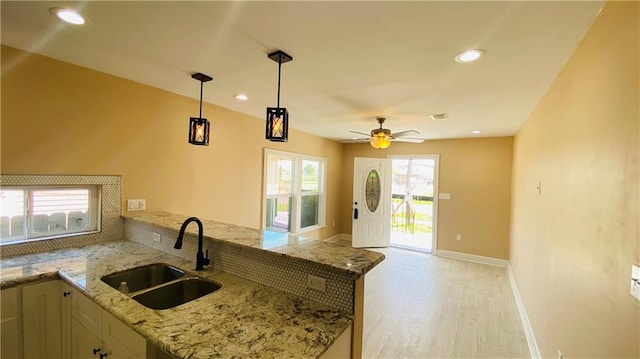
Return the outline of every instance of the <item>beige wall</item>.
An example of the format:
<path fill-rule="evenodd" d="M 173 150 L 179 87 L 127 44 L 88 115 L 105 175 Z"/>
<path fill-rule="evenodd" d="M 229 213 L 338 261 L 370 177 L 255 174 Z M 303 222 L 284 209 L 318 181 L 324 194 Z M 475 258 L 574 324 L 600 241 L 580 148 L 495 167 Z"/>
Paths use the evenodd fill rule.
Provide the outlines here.
<path fill-rule="evenodd" d="M 556 357 L 558 349 L 570 358 L 591 357 L 640 357 L 640 303 L 629 294 L 631 265 L 640 262 L 639 175 L 640 110 L 639 105 L 639 2 L 613 2 L 607 4 L 572 57 L 518 134 L 514 144 L 513 207 L 510 249 L 510 262 L 541 353 L 543 357 Z M 542 194 L 537 196 L 536 184 L 542 180 Z"/>
<path fill-rule="evenodd" d="M 198 114 L 198 101 L 120 78 L 2 46 L 1 172 L 5 174 L 110 174 L 123 176 L 123 203 L 132 198 L 147 198 L 147 210 L 163 210 L 257 228 L 261 226 L 263 149 L 270 148 L 324 157 L 328 158 L 327 205 L 327 228 L 305 235 L 317 238 L 325 238 L 340 232 L 340 219 L 337 214 L 340 196 L 343 145 L 291 129 L 289 143 L 272 143 L 264 140 L 264 121 L 210 104 L 204 104 L 203 115 L 212 122 L 211 145 L 207 147 L 194 146 L 187 143 L 188 117 Z"/>
<path fill-rule="evenodd" d="M 387 150 L 376 150 L 368 144 L 349 144 L 345 146 L 343 185 L 342 215 L 343 230 L 346 234 L 351 232 L 351 222 L 353 167 L 354 157 L 384 157 L 391 155 L 439 154 L 439 191 L 451 193 L 451 200 L 440 200 L 437 216 L 437 224 L 438 238 L 437 249 L 505 259 L 508 259 L 512 152 L 513 137 L 501 137 L 499 138 L 484 138 L 430 141 L 420 144 L 393 143 Z M 462 240 L 457 242 L 456 237 L 458 233 L 462 234 Z"/>

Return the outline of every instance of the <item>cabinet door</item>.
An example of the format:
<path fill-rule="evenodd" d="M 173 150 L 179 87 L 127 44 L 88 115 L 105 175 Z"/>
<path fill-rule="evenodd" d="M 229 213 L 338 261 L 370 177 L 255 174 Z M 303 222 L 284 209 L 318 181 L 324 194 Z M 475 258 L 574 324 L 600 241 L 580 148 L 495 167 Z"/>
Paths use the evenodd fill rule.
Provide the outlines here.
<path fill-rule="evenodd" d="M 102 323 L 102 339 L 108 355 L 107 359 L 146 359 L 146 340 L 141 336 L 112 315 L 103 310 Z"/>
<path fill-rule="evenodd" d="M 74 288 L 71 292 L 72 310 L 72 317 L 74 318 L 97 337 L 101 337 L 102 323 L 102 308 L 90 299 Z"/>
<path fill-rule="evenodd" d="M 25 359 L 29 359 L 62 358 L 61 343 L 62 345 L 61 332 L 62 327 L 61 320 L 61 308 L 60 281 L 59 280 L 26 285 L 22 288 L 23 300 L 23 306 L 22 310 L 23 324 L 24 347 L 23 350 Z"/>
<path fill-rule="evenodd" d="M 61 310 L 61 335 L 62 345 L 61 350 L 62 358 L 70 358 L 71 356 L 70 352 L 71 338 L 71 311 L 72 307 L 71 292 L 71 287 L 66 283 L 61 281 L 60 294 L 62 299 Z"/>
<path fill-rule="evenodd" d="M 104 354 L 101 340 L 94 335 L 74 318 L 71 319 L 71 343 L 70 347 L 71 353 L 70 358 L 75 359 L 94 359 L 99 358 L 99 354 Z M 110 359 L 112 357 L 108 356 L 106 357 Z"/>
<path fill-rule="evenodd" d="M 19 288 L 14 287 L 2 290 L 0 299 L 1 303 L 0 326 L 0 358 L 21 358 L 21 340 L 20 321 Z"/>

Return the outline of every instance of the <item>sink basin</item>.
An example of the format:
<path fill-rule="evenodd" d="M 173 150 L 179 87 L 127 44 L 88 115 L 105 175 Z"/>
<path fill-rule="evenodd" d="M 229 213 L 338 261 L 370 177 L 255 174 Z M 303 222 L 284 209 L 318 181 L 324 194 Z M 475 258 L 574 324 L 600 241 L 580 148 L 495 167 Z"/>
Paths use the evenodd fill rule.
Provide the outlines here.
<path fill-rule="evenodd" d="M 209 294 L 221 288 L 221 286 L 215 283 L 195 277 L 190 277 L 168 284 L 159 287 L 133 296 L 133 299 L 145 306 L 152 309 L 166 309 L 174 307 Z"/>
<path fill-rule="evenodd" d="M 156 263 L 110 274 L 102 277 L 101 280 L 117 290 L 122 282 L 126 282 L 130 292 L 134 292 L 149 288 L 175 280 L 184 276 L 184 272 L 178 268 L 162 263 Z"/>

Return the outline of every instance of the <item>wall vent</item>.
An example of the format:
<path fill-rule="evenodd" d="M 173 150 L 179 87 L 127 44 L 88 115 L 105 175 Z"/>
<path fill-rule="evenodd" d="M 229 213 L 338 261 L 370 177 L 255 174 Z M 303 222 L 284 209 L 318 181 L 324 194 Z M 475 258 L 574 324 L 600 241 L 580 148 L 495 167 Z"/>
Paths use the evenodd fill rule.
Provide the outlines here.
<path fill-rule="evenodd" d="M 440 113 L 436 114 L 431 114 L 430 116 L 432 120 L 445 120 L 449 119 L 449 117 L 448 113 Z"/>

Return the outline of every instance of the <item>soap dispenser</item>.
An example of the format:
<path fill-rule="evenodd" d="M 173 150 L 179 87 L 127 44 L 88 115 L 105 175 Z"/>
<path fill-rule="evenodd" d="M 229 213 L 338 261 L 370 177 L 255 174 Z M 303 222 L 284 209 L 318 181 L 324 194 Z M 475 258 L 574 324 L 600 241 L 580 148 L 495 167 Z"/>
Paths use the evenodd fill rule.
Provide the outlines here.
<path fill-rule="evenodd" d="M 129 289 L 126 281 L 122 281 L 124 282 L 121 282 L 119 287 L 118 288 L 119 291 L 125 294 L 129 293 Z"/>

